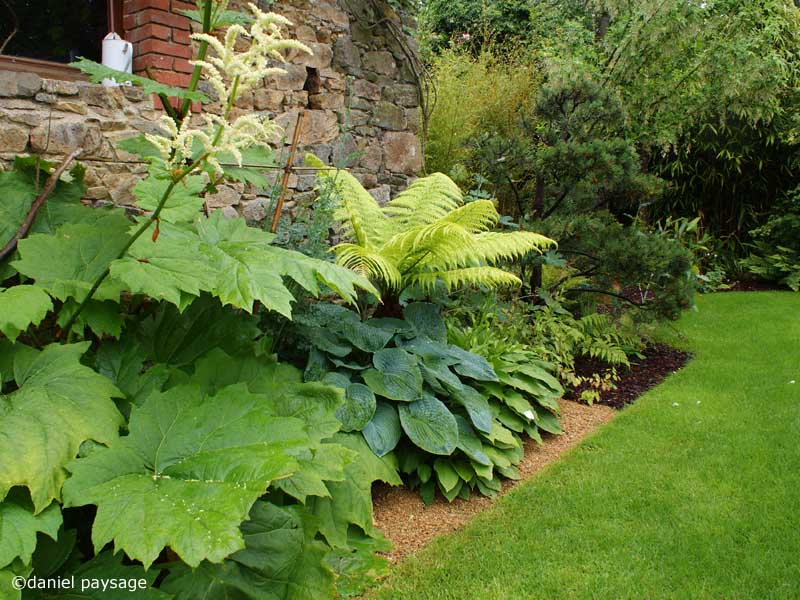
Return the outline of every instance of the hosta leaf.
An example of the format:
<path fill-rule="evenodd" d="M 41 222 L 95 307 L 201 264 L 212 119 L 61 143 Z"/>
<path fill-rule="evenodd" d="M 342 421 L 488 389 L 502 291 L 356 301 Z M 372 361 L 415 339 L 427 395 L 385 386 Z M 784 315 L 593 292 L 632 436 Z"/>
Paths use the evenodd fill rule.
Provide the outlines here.
<path fill-rule="evenodd" d="M 354 431 L 360 431 L 372 418 L 375 413 L 376 407 L 376 399 L 374 393 L 367 386 L 358 383 L 354 383 L 347 386 L 345 390 L 345 400 L 343 406 L 337 410 L 336 415 L 342 424 L 342 430 L 347 432 Z"/>
<path fill-rule="evenodd" d="M 478 431 L 489 433 L 492 429 L 492 413 L 487 398 L 482 394 L 470 386 L 464 385 L 449 388 L 454 399 L 466 409 L 472 423 Z"/>
<path fill-rule="evenodd" d="M 107 212 L 93 224 L 84 223 L 68 224 L 59 227 L 55 234 L 33 234 L 18 243 L 21 258 L 12 263 L 19 272 L 35 280 L 38 285 L 60 300 L 72 298 L 80 302 L 84 299 L 95 282 L 117 257 L 129 239 L 130 222 L 119 212 Z M 118 300 L 122 288 L 118 282 L 108 277 L 93 296 L 97 300 Z"/>
<path fill-rule="evenodd" d="M 483 450 L 482 442 L 468 421 L 463 417 L 459 415 L 455 415 L 458 428 L 458 440 L 457 447 L 472 460 L 479 464 L 490 468 L 492 464 L 489 457 Z"/>
<path fill-rule="evenodd" d="M 454 416 L 441 401 L 429 395 L 423 395 L 420 399 L 410 403 L 398 405 L 398 409 L 402 427 L 412 442 L 422 449 L 433 454 L 448 455 L 454 451 L 458 442 L 458 427 Z"/>
<path fill-rule="evenodd" d="M 56 540 L 62 521 L 61 512 L 57 504 L 53 503 L 37 515 L 33 515 L 33 506 L 23 493 L 12 493 L 0 504 L 0 568 L 6 567 L 18 558 L 26 565 L 30 564 L 37 540 L 37 532 L 41 532 Z"/>
<path fill-rule="evenodd" d="M 405 307 L 403 314 L 406 321 L 409 322 L 418 335 L 427 337 L 437 342 L 443 343 L 447 343 L 447 329 L 444 321 L 441 315 L 439 306 L 431 303 L 423 303 L 412 303 Z"/>
<path fill-rule="evenodd" d="M 79 60 L 69 64 L 89 76 L 91 83 L 102 83 L 104 79 L 113 79 L 118 83 L 130 82 L 142 88 L 145 94 L 161 94 L 171 97 L 202 102 L 208 102 L 208 98 L 203 93 L 170 86 L 158 82 L 152 79 L 113 69 L 81 57 Z"/>
<path fill-rule="evenodd" d="M 363 377 L 366 383 L 376 394 L 392 400 L 410 402 L 418 398 L 422 391 L 423 379 L 416 358 L 404 350 L 397 348 L 388 348 L 376 352 L 373 356 L 373 364 L 375 368 L 364 372 Z"/>
<path fill-rule="evenodd" d="M 392 485 L 400 485 L 401 481 L 397 472 L 395 464 L 387 458 L 378 458 L 369 448 L 361 435 L 340 433 L 333 437 L 333 442 L 346 447 L 355 452 L 357 458 L 345 468 L 345 479 L 340 482 L 331 482 L 327 484 L 331 494 L 330 498 L 311 498 L 308 507 L 319 520 L 319 530 L 331 546 L 335 548 L 347 547 L 349 524 L 355 524 L 368 534 L 374 530 L 372 511 L 372 482 L 380 480 Z"/>
<path fill-rule="evenodd" d="M 160 214 L 160 218 L 167 222 L 190 221 L 197 217 L 204 204 L 204 199 L 199 196 L 206 186 L 203 176 L 195 175 L 190 175 L 174 186 Z M 157 178 L 152 175 L 139 181 L 133 189 L 137 206 L 143 210 L 153 212 L 157 207 L 171 184 L 170 180 Z"/>
<path fill-rule="evenodd" d="M 66 477 L 65 464 L 77 455 L 80 444 L 89 439 L 106 444 L 114 442 L 124 420 L 110 398 L 121 395 L 109 380 L 80 363 L 81 356 L 89 347 L 88 343 L 68 345 L 50 345 L 34 356 L 28 353 L 18 354 L 15 358 L 14 370 L 19 389 L 7 396 L 0 396 L 0 499 L 14 486 L 28 486 L 37 513 L 43 510 L 55 499 L 59 499 L 62 485 Z"/>
<path fill-rule="evenodd" d="M 563 431 L 557 418 L 554 414 L 547 410 L 542 408 L 536 407 L 535 409 L 536 417 L 535 422 L 539 429 L 552 434 L 561 434 Z"/>
<path fill-rule="evenodd" d="M 0 332 L 13 341 L 32 324 L 38 325 L 52 308 L 52 301 L 45 291 L 40 288 L 30 285 L 19 285 L 6 289 L 0 289 Z"/>
<path fill-rule="evenodd" d="M 364 437 L 368 445 L 377 456 L 382 457 L 394 450 L 402 436 L 402 429 L 396 408 L 390 403 L 378 400 L 375 413 L 370 421 L 362 431 Z"/>
<path fill-rule="evenodd" d="M 447 459 L 437 458 L 434 463 L 434 470 L 436 473 L 439 484 L 441 485 L 444 492 L 450 492 L 460 483 L 460 477 L 456 471 Z"/>
<path fill-rule="evenodd" d="M 490 364 L 484 357 L 464 350 L 456 346 L 450 346 L 451 354 L 454 360 L 454 370 L 460 375 L 480 381 L 498 381 L 498 376 Z"/>
<path fill-rule="evenodd" d="M 266 600 L 313 600 L 335 597 L 334 572 L 324 563 L 328 547 L 321 542 L 313 540 L 313 532 L 304 531 L 304 522 L 297 509 L 276 506 L 267 502 L 257 502 L 252 508 L 249 520 L 242 524 L 241 530 L 247 546 L 219 565 L 204 562 L 194 571 L 182 565 L 170 570 L 170 574 L 161 586 L 164 591 L 175 594 L 176 600 L 227 600 L 256 598 Z"/>
<path fill-rule="evenodd" d="M 249 393 L 244 383 L 225 388 L 213 396 L 205 396 L 196 386 L 180 386 L 163 393 L 153 393 L 142 406 L 133 409 L 129 426 L 130 434 L 108 449 L 97 449 L 88 456 L 70 463 L 71 476 L 64 488 L 66 506 L 98 505 L 92 536 L 97 551 L 111 540 L 132 559 L 141 560 L 147 569 L 165 547 L 169 547 L 189 565 L 196 566 L 204 559 L 217 562 L 243 547 L 243 540 L 238 528 L 259 496 L 263 494 L 272 480 L 289 475 L 298 465 L 289 452 L 305 447 L 309 442 L 300 420 L 273 416 L 266 398 Z"/>

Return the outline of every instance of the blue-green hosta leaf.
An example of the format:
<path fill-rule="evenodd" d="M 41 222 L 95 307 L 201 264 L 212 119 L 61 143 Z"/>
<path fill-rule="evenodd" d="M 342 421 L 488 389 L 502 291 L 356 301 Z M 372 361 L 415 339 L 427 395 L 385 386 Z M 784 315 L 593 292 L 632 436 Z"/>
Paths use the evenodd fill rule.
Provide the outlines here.
<path fill-rule="evenodd" d="M 108 211 L 93 224 L 84 223 L 68 224 L 59 227 L 54 235 L 34 234 L 19 242 L 20 259 L 14 261 L 13 266 L 21 273 L 35 280 L 38 285 L 60 300 L 74 299 L 80 302 L 84 299 L 95 282 L 117 257 L 129 239 L 130 221 L 117 211 Z M 93 296 L 97 300 L 118 300 L 122 289 L 119 282 L 108 277 Z"/>
<path fill-rule="evenodd" d="M 402 436 L 402 429 L 397 409 L 390 403 L 383 401 L 377 401 L 375 413 L 372 418 L 362 431 L 364 438 L 371 449 L 377 456 L 382 457 L 394 450 Z"/>
<path fill-rule="evenodd" d="M 190 175 L 174 186 L 160 214 L 160 218 L 169 222 L 190 221 L 199 215 L 204 203 L 204 199 L 200 197 L 206 185 L 202 176 L 196 175 Z M 137 198 L 136 205 L 145 211 L 154 212 L 171 184 L 169 180 L 156 178 L 151 175 L 139 181 L 132 191 Z"/>
<path fill-rule="evenodd" d="M 342 430 L 346 432 L 362 430 L 367 423 L 372 419 L 376 409 L 376 399 L 374 393 L 367 386 L 358 383 L 348 384 L 345 390 L 345 400 L 343 405 L 337 410 L 336 415 L 342 424 Z"/>
<path fill-rule="evenodd" d="M 86 439 L 108 444 L 116 441 L 123 419 L 111 398 L 122 395 L 109 380 L 80 363 L 80 358 L 89 346 L 88 342 L 70 345 L 50 345 L 34 356 L 28 353 L 16 355 L 14 364 L 15 376 L 19 389 L 7 396 L 0 396 L 0 498 L 4 497 L 13 486 L 23 486 L 29 489 L 37 513 L 45 509 L 52 500 L 60 498 L 62 485 L 66 477 L 65 464 L 78 454 L 79 447 Z"/>
<path fill-rule="evenodd" d="M 203 93 L 170 86 L 158 82 L 152 79 L 113 69 L 81 57 L 79 60 L 69 64 L 89 76 L 91 83 L 102 83 L 104 79 L 114 79 L 118 83 L 130 82 L 135 85 L 142 87 L 145 94 L 161 94 L 171 97 L 202 102 L 208 102 L 208 98 Z"/>
<path fill-rule="evenodd" d="M 310 308 L 307 313 L 298 316 L 295 320 L 308 327 L 316 329 L 315 333 L 320 330 L 334 333 L 359 349 L 371 354 L 385 347 L 393 336 L 392 332 L 367 322 L 362 322 L 358 314 L 346 307 L 327 303 L 320 303 Z M 314 341 L 315 336 L 309 335 L 309 339 Z"/>
<path fill-rule="evenodd" d="M 491 460 L 483 450 L 483 444 L 467 419 L 459 415 L 454 415 L 458 426 L 458 440 L 457 447 L 472 460 L 481 465 L 488 467 L 492 466 Z"/>
<path fill-rule="evenodd" d="M 439 343 L 447 343 L 447 329 L 443 318 L 442 318 L 439 306 L 435 304 L 419 302 L 420 303 L 412 303 L 406 306 L 403 312 L 404 319 L 409 322 L 418 335 L 427 337 Z"/>
<path fill-rule="evenodd" d="M 432 396 L 425 394 L 420 399 L 410 403 L 398 405 L 399 416 L 403 429 L 411 441 L 420 448 L 433 454 L 444 455 L 451 455 L 458 443 L 459 435 L 457 423 L 453 415 L 442 402 Z"/>
<path fill-rule="evenodd" d="M 327 483 L 331 496 L 326 498 L 311 497 L 307 506 L 319 520 L 319 530 L 333 548 L 347 548 L 349 524 L 355 524 L 368 534 L 374 532 L 371 491 L 373 482 L 379 480 L 392 485 L 401 485 L 395 461 L 389 457 L 379 458 L 370 449 L 360 434 L 339 433 L 331 440 L 335 443 L 344 446 L 355 452 L 356 457 L 345 469 L 345 479 L 340 482 L 331 482 Z"/>
<path fill-rule="evenodd" d="M 52 301 L 45 291 L 33 285 L 20 285 L 5 289 L 0 289 L 0 332 L 13 341 L 32 324 L 38 325 L 52 308 Z"/>
<path fill-rule="evenodd" d="M 559 434 L 563 433 L 563 429 L 561 427 L 558 418 L 550 411 L 539 407 L 535 407 L 536 418 L 535 421 L 539 429 L 552 434 Z"/>
<path fill-rule="evenodd" d="M 489 362 L 484 357 L 464 350 L 456 346 L 450 346 L 451 356 L 455 359 L 454 366 L 455 371 L 460 375 L 479 381 L 498 381 L 498 376 Z"/>
<path fill-rule="evenodd" d="M 487 397 L 470 386 L 465 385 L 461 385 L 457 387 L 449 387 L 450 391 L 454 399 L 466 409 L 472 423 L 479 432 L 488 433 L 492 430 L 492 413 Z"/>
<path fill-rule="evenodd" d="M 97 551 L 111 540 L 131 558 L 142 561 L 147 569 L 165 547 L 169 547 L 189 565 L 196 566 L 203 560 L 218 562 L 244 546 L 239 526 L 258 497 L 264 494 L 271 481 L 290 475 L 298 465 L 290 453 L 308 445 L 309 440 L 299 419 L 274 417 L 267 398 L 249 393 L 244 383 L 225 388 L 213 396 L 206 396 L 195 386 L 180 386 L 150 396 L 143 406 L 133 409 L 129 425 L 130 434 L 107 449 L 97 449 L 87 457 L 72 462 L 69 467 L 72 473 L 64 489 L 65 506 L 98 505 L 92 536 Z"/>
<path fill-rule="evenodd" d="M 259 501 L 252 508 L 249 520 L 243 523 L 241 528 L 246 544 L 245 548 L 218 565 L 204 562 L 195 570 L 180 566 L 170 570 L 170 574 L 161 586 L 164 591 L 174 594 L 175 600 L 229 600 L 242 599 L 285 600 L 315 600 L 335 597 L 334 572 L 324 563 L 328 547 L 322 542 L 313 540 L 313 531 L 307 531 L 299 510 L 291 507 L 279 507 L 267 502 Z"/>
<path fill-rule="evenodd" d="M 373 356 L 373 364 L 375 368 L 364 372 L 363 377 L 365 382 L 375 394 L 397 401 L 410 402 L 416 400 L 422 392 L 423 380 L 418 364 L 418 359 L 403 349 L 395 348 L 388 348 L 376 352 Z"/>
<path fill-rule="evenodd" d="M 43 511 L 37 515 L 33 515 L 33 506 L 24 494 L 12 492 L 0 505 L 0 568 L 6 567 L 19 557 L 24 565 L 29 565 L 37 542 L 37 532 L 41 532 L 56 540 L 62 521 L 61 511 L 56 503 L 51 504 Z"/>

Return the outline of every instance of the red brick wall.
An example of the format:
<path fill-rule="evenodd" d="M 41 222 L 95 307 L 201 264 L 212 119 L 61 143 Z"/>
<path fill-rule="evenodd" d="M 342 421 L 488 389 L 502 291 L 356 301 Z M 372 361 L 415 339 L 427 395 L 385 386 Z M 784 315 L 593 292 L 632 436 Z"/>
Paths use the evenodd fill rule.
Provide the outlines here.
<path fill-rule="evenodd" d="M 177 0 L 124 0 L 123 11 L 123 26 L 126 39 L 134 44 L 133 68 L 135 73 L 145 75 L 149 74 L 158 81 L 170 85 L 184 87 L 189 84 L 192 67 L 188 62 L 191 57 L 190 36 L 190 19 L 182 15 L 179 11 L 196 9 L 196 4 Z"/>

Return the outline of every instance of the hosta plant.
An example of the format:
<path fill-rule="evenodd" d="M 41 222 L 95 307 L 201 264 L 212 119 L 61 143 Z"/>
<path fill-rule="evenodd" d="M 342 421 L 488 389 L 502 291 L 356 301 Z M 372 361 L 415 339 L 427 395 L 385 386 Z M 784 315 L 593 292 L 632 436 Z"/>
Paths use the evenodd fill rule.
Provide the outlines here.
<path fill-rule="evenodd" d="M 264 176 L 241 165 L 268 164 L 270 152 L 265 145 L 278 131 L 263 115 L 253 114 L 231 121 L 230 110 L 239 95 L 273 72 L 267 61 L 287 47 L 304 48 L 280 35 L 283 18 L 252 8 L 249 18 L 236 17 L 223 2 L 199 2 L 193 17 L 202 21 L 195 75 L 188 91 L 164 87 L 84 61 L 79 65 L 94 78 L 125 77 L 168 100 L 162 134 L 125 141 L 123 147 L 149 161 L 148 175 L 132 189 L 140 213 L 132 218 L 118 208 L 92 209 L 80 203 L 85 191 L 81 166 L 58 178 L 53 166 L 35 157 L 17 159 L 12 170 L 0 174 L 0 247 L 14 250 L 0 261 L 0 598 L 19 599 L 23 594 L 12 586 L 13 577 L 74 577 L 77 587 L 64 592 L 77 595 L 83 581 L 113 578 L 146 581 L 135 597 L 160 599 L 233 598 L 333 598 L 339 581 L 342 593 L 354 593 L 383 566 L 373 553 L 387 546 L 372 524 L 370 487 L 375 480 L 400 483 L 392 457 L 377 458 L 361 436 L 343 433 L 339 418 L 346 396 L 334 385 L 304 382 L 301 371 L 276 361 L 266 350 L 257 322 L 272 315 L 292 316 L 293 289 L 338 294 L 344 302 L 355 302 L 358 290 L 377 295 L 370 281 L 347 269 L 273 246 L 273 235 L 205 209 L 205 194 L 226 178 L 250 181 Z M 203 114 L 204 127 L 195 130 L 189 109 L 202 74 L 223 106 L 219 115 Z M 52 182 L 52 189 L 27 232 L 23 224 L 34 200 Z M 231 24 L 221 38 L 210 35 L 215 26 Z M 103 590 L 89 590 L 80 597 L 105 598 Z M 169 96 L 183 102 L 181 107 L 169 105 Z M 42 597 L 28 589 L 23 597 Z"/>
<path fill-rule="evenodd" d="M 380 291 L 385 306 L 396 308 L 401 293 L 413 287 L 429 293 L 439 284 L 448 291 L 469 284 L 491 287 L 522 284 L 517 276 L 497 266 L 501 262 L 521 257 L 554 245 L 553 241 L 541 235 L 528 231 L 496 232 L 500 217 L 492 201 L 483 199 L 466 203 L 459 187 L 446 175 L 438 173 L 418 179 L 382 208 L 354 177 L 345 171 L 321 168 L 317 176 L 331 181 L 338 190 L 340 201 L 335 216 L 342 226 L 345 240 L 334 247 L 337 263 L 369 278 Z M 306 161 L 312 166 L 323 167 L 322 163 L 311 155 Z"/>
<path fill-rule="evenodd" d="M 295 318 L 295 327 L 310 349 L 305 375 L 307 381 L 321 381 L 344 389 L 345 401 L 338 414 L 345 430 L 360 431 L 370 448 L 380 457 L 395 453 L 409 485 L 420 487 L 424 501 L 430 502 L 438 489 L 447 500 L 468 496 L 473 489 L 489 496 L 499 491 L 501 477 L 518 478 L 516 467 L 523 453 L 521 432 L 538 439 L 540 430 L 558 432 L 556 399 L 562 391 L 544 363 L 521 365 L 499 374 L 485 358 L 447 343 L 447 329 L 436 304 L 413 303 L 406 306 L 402 318 L 374 318 L 363 322 L 355 312 L 333 304 L 317 304 Z"/>

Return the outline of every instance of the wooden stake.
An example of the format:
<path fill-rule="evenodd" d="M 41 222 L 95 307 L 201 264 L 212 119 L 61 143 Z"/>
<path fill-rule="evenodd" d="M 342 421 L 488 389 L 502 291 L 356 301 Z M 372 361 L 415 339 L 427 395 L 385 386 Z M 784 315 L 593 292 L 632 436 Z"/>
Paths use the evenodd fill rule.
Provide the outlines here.
<path fill-rule="evenodd" d="M 288 186 L 288 181 L 292 170 L 299 138 L 302 121 L 304 117 L 304 113 L 302 110 L 298 115 L 294 131 L 287 163 L 284 168 L 280 192 L 272 222 L 270 231 L 274 234 L 277 230 L 282 209 Z"/>

